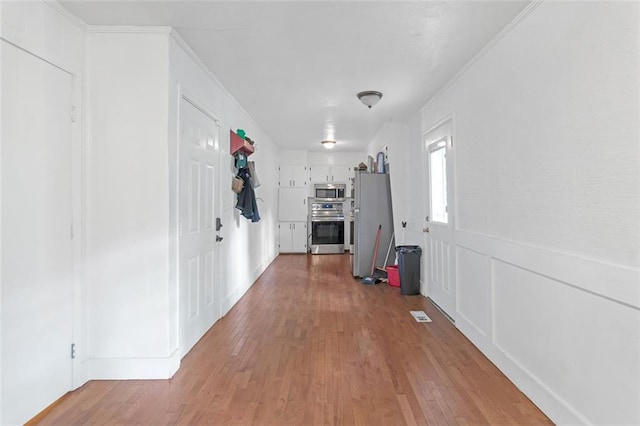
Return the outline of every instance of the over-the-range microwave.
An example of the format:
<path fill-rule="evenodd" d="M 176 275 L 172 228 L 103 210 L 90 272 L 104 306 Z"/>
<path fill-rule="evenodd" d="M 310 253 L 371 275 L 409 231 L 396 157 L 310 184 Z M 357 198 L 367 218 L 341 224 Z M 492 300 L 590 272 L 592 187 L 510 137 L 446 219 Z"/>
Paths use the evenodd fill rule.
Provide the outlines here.
<path fill-rule="evenodd" d="M 346 184 L 325 184 L 314 184 L 314 195 L 317 200 L 330 201 L 344 201 L 346 192 Z"/>

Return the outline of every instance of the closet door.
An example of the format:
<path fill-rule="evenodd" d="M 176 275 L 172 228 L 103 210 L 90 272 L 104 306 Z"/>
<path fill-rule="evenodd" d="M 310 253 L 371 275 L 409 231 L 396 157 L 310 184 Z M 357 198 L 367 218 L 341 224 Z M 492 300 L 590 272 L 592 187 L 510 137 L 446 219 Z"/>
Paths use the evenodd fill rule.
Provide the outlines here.
<path fill-rule="evenodd" d="M 71 120 L 72 75 L 1 40 L 2 54 L 2 139 L 1 182 L 2 205 L 1 220 L 1 245 L 2 418 L 0 424 L 22 424 L 69 391 L 72 386 L 72 289 Z"/>
<path fill-rule="evenodd" d="M 179 180 L 180 200 L 179 217 L 180 223 L 179 252 L 180 344 L 183 357 L 192 348 L 220 316 L 219 276 L 219 246 L 221 241 L 216 228 L 216 218 L 218 214 L 218 177 L 219 152 L 216 148 L 219 142 L 220 128 L 218 121 L 209 113 L 193 101 L 183 97 L 180 106 L 181 115 L 180 162 L 180 175 Z"/>

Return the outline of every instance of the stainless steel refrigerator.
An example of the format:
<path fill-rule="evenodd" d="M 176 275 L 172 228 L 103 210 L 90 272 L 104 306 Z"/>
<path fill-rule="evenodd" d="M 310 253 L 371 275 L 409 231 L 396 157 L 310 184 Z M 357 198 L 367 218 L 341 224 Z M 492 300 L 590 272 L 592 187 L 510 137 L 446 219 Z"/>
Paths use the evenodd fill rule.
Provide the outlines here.
<path fill-rule="evenodd" d="M 352 274 L 356 277 L 365 277 L 370 275 L 371 271 L 378 228 L 381 224 L 381 236 L 375 266 L 382 267 L 388 250 L 393 231 L 392 206 L 391 199 L 389 175 L 360 172 L 356 172 L 354 187 L 354 245 L 351 257 Z M 395 250 L 392 246 L 387 264 L 393 264 L 395 257 Z"/>

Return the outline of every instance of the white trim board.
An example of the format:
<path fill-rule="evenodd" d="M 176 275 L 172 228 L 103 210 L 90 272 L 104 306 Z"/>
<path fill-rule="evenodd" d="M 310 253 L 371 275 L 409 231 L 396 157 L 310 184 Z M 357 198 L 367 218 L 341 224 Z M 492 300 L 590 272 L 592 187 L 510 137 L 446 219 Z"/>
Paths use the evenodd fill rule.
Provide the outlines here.
<path fill-rule="evenodd" d="M 175 351 L 173 354 L 166 358 L 96 358 L 87 360 L 86 362 L 89 380 L 124 380 L 159 379 L 169 379 L 176 373 L 180 366 L 180 360 L 179 351 Z"/>
<path fill-rule="evenodd" d="M 537 377 L 491 343 L 490 339 L 483 333 L 463 315 L 458 315 L 456 326 L 490 361 L 496 365 L 501 372 L 507 376 L 511 382 L 537 405 L 541 410 L 558 424 L 590 424 L 587 420 L 577 412 L 566 402 L 540 381 Z"/>
<path fill-rule="evenodd" d="M 537 247 L 529 246 L 519 243 L 499 239 L 485 235 L 468 231 L 456 230 L 456 245 L 463 247 L 547 277 L 551 277 L 557 281 L 623 304 L 636 309 L 640 309 L 640 287 L 636 284 L 640 283 L 640 270 L 636 270 Z"/>
<path fill-rule="evenodd" d="M 80 28 L 86 32 L 89 26 L 81 19 L 72 13 L 63 6 L 56 0 L 42 0 L 42 2 L 56 11 L 72 23 Z"/>
<path fill-rule="evenodd" d="M 543 3 L 544 0 L 534 0 L 506 26 L 475 55 L 447 82 L 439 89 L 419 111 L 420 114 L 434 102 L 444 93 L 464 74 L 479 60 L 486 54 L 496 45 L 509 34 L 530 14 L 539 6 Z"/>
<path fill-rule="evenodd" d="M 249 284 L 244 286 L 240 286 L 236 288 L 222 301 L 221 308 L 221 316 L 225 316 L 256 282 L 276 258 L 280 254 L 276 252 L 270 256 L 267 261 L 254 270 L 251 276 L 252 278 Z"/>
<path fill-rule="evenodd" d="M 256 129 L 269 137 L 271 137 L 264 130 L 240 104 L 236 99 L 226 88 L 193 50 L 174 28 L 170 28 L 168 35 L 194 62 L 222 91 L 226 97 L 231 100 L 236 107 L 245 115 L 245 118 L 252 122 Z"/>
<path fill-rule="evenodd" d="M 91 25 L 87 27 L 87 32 L 92 34 L 107 33 L 132 34 L 163 34 L 167 35 L 171 33 L 172 29 L 171 27 L 163 26 L 103 26 Z"/>
<path fill-rule="evenodd" d="M 457 328 L 475 345 L 520 389 L 557 424 L 582 424 L 599 423 L 608 418 L 614 423 L 636 423 L 638 417 L 634 413 L 633 402 L 640 391 L 632 372 L 637 370 L 638 343 L 640 311 L 637 306 L 637 279 L 639 271 L 471 232 L 458 230 L 456 236 L 457 270 Z M 599 395 L 602 386 L 609 389 L 606 395 Z"/>

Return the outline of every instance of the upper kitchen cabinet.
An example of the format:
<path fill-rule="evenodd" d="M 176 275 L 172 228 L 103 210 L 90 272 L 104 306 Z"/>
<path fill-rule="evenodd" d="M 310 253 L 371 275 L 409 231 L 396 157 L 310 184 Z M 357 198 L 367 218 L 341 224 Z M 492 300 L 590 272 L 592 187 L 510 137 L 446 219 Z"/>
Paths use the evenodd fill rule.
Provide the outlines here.
<path fill-rule="evenodd" d="M 307 187 L 308 177 L 308 171 L 306 166 L 294 165 L 281 165 L 279 168 L 279 187 L 294 187 L 303 188 Z"/>
<path fill-rule="evenodd" d="M 343 165 L 335 165 L 331 166 L 321 165 L 315 165 L 310 167 L 310 179 L 311 183 L 348 183 L 353 174 L 350 172 L 351 167 Z"/>

